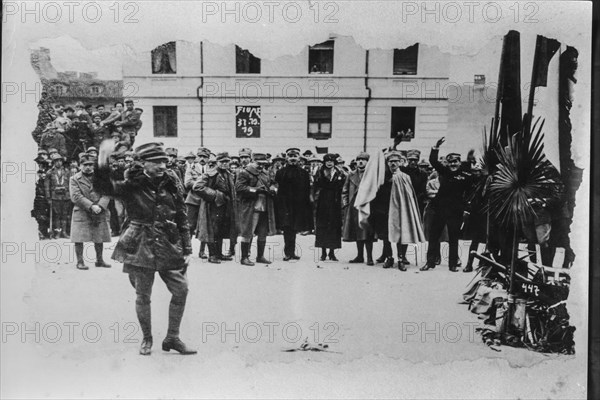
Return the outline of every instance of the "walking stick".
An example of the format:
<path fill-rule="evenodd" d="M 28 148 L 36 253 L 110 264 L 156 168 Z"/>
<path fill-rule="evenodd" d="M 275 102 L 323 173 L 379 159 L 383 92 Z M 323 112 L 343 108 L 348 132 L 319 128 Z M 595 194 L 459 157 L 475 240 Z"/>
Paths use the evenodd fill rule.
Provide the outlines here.
<path fill-rule="evenodd" d="M 50 213 L 49 230 L 49 235 L 52 235 L 53 231 L 53 211 L 52 200 L 50 200 Z"/>

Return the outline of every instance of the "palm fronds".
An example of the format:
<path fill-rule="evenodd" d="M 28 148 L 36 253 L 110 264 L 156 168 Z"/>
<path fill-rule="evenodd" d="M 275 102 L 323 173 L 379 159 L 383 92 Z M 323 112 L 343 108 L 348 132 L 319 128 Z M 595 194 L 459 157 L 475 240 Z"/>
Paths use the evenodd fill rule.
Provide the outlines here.
<path fill-rule="evenodd" d="M 489 186 L 489 211 L 492 217 L 504 229 L 515 227 L 524 230 L 532 223 L 535 217 L 535 212 L 531 202 L 538 200 L 543 201 L 559 197 L 561 184 L 556 170 L 545 157 L 543 141 L 544 136 L 542 130 L 545 123 L 538 118 L 530 132 L 517 132 L 508 142 L 507 147 L 496 146 L 495 151 L 498 161 Z"/>

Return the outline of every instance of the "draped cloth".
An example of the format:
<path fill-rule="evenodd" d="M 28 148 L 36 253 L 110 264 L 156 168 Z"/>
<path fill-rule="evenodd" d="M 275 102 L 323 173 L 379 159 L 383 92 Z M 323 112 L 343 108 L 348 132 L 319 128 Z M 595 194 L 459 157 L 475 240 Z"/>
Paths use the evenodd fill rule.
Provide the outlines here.
<path fill-rule="evenodd" d="M 360 226 L 365 229 L 369 226 L 368 221 L 370 213 L 370 203 L 376 196 L 378 188 L 383 185 L 385 177 L 386 166 L 385 161 L 385 157 L 382 151 L 377 151 L 369 160 L 365 168 L 365 171 L 359 186 L 354 206 L 358 211 L 358 218 Z"/>
<path fill-rule="evenodd" d="M 389 208 L 388 229 L 388 236 L 391 243 L 411 244 L 412 243 L 421 243 L 426 241 L 423 226 L 421 220 L 416 194 L 411 182 L 410 176 L 398 170 L 393 176 L 393 182 Z"/>

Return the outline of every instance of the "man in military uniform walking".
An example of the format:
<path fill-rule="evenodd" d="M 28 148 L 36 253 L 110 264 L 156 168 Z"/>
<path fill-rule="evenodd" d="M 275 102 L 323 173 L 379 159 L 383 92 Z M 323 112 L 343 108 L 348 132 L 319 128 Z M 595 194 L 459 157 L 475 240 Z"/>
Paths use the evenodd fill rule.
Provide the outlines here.
<path fill-rule="evenodd" d="M 167 156 L 161 143 L 149 143 L 139 146 L 136 151 L 142 163 L 131 166 L 123 180 L 112 180 L 113 194 L 120 197 L 124 200 L 129 218 L 129 223 L 116 246 L 112 258 L 124 264 L 123 271 L 129 274 L 129 278 L 136 291 L 136 312 L 144 336 L 140 349 L 140 355 L 150 355 L 153 342 L 151 323 L 151 312 L 150 299 L 156 271 L 165 283 L 172 296 L 169 307 L 169 319 L 167 335 L 162 344 L 162 349 L 166 351 L 175 350 L 182 354 L 196 354 L 179 337 L 180 326 L 185 308 L 188 291 L 188 284 L 186 273 L 192 250 L 183 193 L 175 175 L 166 168 Z M 99 175 L 101 180 L 110 174 L 106 155 L 101 150 Z"/>

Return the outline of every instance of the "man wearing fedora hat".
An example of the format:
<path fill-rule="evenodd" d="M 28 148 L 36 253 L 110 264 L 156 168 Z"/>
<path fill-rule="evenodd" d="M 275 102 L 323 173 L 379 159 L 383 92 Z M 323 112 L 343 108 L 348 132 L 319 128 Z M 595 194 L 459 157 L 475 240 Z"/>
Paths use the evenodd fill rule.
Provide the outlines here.
<path fill-rule="evenodd" d="M 77 259 L 77 269 L 86 270 L 88 269 L 83 260 L 83 242 L 93 242 L 96 254 L 96 267 L 112 267 L 103 260 L 103 243 L 111 241 L 109 222 L 111 214 L 108 210 L 109 196 L 98 194 L 93 185 L 94 170 L 96 163 L 96 158 L 88 154 L 83 154 L 80 158 L 81 170 L 71 177 L 69 187 L 71 201 L 74 203 L 71 227 L 71 240 L 75 245 L 75 251 Z"/>
<path fill-rule="evenodd" d="M 46 197 L 52 210 L 53 217 L 52 221 L 55 238 L 68 238 L 68 221 L 71 202 L 69 194 L 69 184 L 70 174 L 69 170 L 63 164 L 65 159 L 60 154 L 54 153 L 51 158 L 54 166 L 48 171 L 45 183 Z"/>
<path fill-rule="evenodd" d="M 287 164 L 276 173 L 275 180 L 278 186 L 276 201 L 277 228 L 283 231 L 284 241 L 284 261 L 301 258 L 295 253 L 296 241 L 296 235 L 298 232 L 309 231 L 313 229 L 313 216 L 312 212 L 310 178 L 308 172 L 299 166 L 300 150 L 297 148 L 290 148 L 286 150 L 286 156 Z"/>
<path fill-rule="evenodd" d="M 197 235 L 200 240 L 206 242 L 209 249 L 209 262 L 218 264 L 222 261 L 229 261 L 233 258 L 222 254 L 223 239 L 229 239 L 236 228 L 234 208 L 236 200 L 235 194 L 234 179 L 229 170 L 229 165 L 230 158 L 228 152 L 223 152 L 216 155 L 216 168 L 210 169 L 200 177 L 198 181 L 194 184 L 192 189 L 202 200 L 200 204 L 197 231 Z"/>
<path fill-rule="evenodd" d="M 130 281 L 136 290 L 136 313 L 144 336 L 140 349 L 140 354 L 149 356 L 153 344 L 150 299 L 156 271 L 165 283 L 172 296 L 169 307 L 169 321 L 167 334 L 162 343 L 162 350 L 167 351 L 174 350 L 182 354 L 193 354 L 197 352 L 189 348 L 179 339 L 179 332 L 188 293 L 188 284 L 186 273 L 192 251 L 189 229 L 181 184 L 173 173 L 166 168 L 167 156 L 161 143 L 147 143 L 136 148 L 141 164 L 134 163 L 122 179 L 111 179 L 112 194 L 123 199 L 127 210 L 128 223 L 119 239 L 112 256 L 117 261 L 124 263 L 123 271 L 129 274 Z M 111 174 L 107 167 L 107 154 L 101 150 L 99 164 L 99 181 L 105 181 Z"/>
<path fill-rule="evenodd" d="M 252 162 L 245 167 L 240 169 L 237 176 L 235 185 L 238 204 L 238 230 L 241 237 L 241 264 L 251 266 L 255 265 L 249 258 L 253 236 L 257 234 L 257 253 L 256 262 L 267 264 L 271 262 L 264 257 L 267 236 L 271 236 L 276 233 L 275 214 L 273 198 L 276 192 L 275 185 L 266 169 L 269 163 L 265 154 L 259 153 L 254 153 Z"/>

